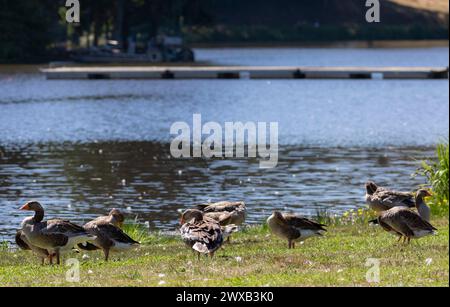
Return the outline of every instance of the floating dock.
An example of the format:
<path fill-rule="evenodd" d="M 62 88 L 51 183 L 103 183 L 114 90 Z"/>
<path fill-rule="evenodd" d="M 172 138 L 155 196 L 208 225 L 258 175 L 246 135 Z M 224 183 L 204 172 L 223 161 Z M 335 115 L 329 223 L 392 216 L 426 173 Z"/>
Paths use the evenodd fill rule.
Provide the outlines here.
<path fill-rule="evenodd" d="M 44 69 L 40 70 L 46 75 L 47 79 L 137 79 L 252 79 L 448 79 L 449 75 L 449 71 L 448 67 L 289 67 L 253 66 L 249 67 L 241 66 L 203 66 L 185 67 L 181 66 L 177 67 L 141 66 L 111 66 L 107 67 L 81 66 L 79 67 L 61 67 Z"/>

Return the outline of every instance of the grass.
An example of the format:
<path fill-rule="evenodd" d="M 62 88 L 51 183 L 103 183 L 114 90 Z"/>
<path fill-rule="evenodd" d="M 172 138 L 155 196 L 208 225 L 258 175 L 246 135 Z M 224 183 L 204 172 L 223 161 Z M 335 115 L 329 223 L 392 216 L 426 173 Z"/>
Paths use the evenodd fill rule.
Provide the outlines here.
<path fill-rule="evenodd" d="M 0 286 L 449 286 L 449 222 L 447 217 L 432 221 L 439 230 L 438 235 L 415 241 L 410 245 L 397 244 L 394 237 L 377 227 L 361 223 L 330 226 L 327 235 L 322 238 L 313 238 L 291 250 L 287 249 L 287 243 L 276 238 L 270 234 L 266 226 L 249 227 L 234 235 L 230 244 L 226 244 L 213 259 L 205 258 L 198 261 L 196 257 L 177 237 L 143 233 L 141 229 L 136 230 L 144 244 L 135 251 L 113 255 L 112 261 L 105 263 L 100 252 L 89 253 L 89 259 L 80 254 L 69 255 L 80 260 L 80 282 L 74 283 L 66 281 L 66 271 L 70 268 L 65 266 L 41 266 L 38 259 L 26 251 L 10 251 L 4 246 L 0 250 Z M 380 265 L 380 282 L 370 283 L 366 281 L 366 274 L 369 268 L 365 265 L 369 258 L 378 258 Z"/>

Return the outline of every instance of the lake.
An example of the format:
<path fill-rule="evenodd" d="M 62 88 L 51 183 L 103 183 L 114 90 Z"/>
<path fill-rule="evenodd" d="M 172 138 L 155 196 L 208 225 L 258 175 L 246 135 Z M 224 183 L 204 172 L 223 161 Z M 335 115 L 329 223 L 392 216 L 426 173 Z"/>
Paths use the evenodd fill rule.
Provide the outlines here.
<path fill-rule="evenodd" d="M 82 223 L 115 207 L 123 209 L 129 217 L 148 224 L 150 229 L 174 230 L 180 216 L 177 210 L 208 201 L 243 200 L 248 204 L 248 223 L 262 223 L 274 208 L 309 215 L 322 211 L 339 214 L 349 209 L 364 206 L 364 182 L 369 179 L 397 189 L 411 190 L 426 182 L 420 177 L 411 177 L 422 160 L 433 155 L 433 145 L 441 138 L 449 138 L 449 80 L 142 80 L 115 80 L 49 81 L 37 73 L 0 73 L 0 205 L 0 240 L 9 240 L 26 214 L 17 210 L 26 200 L 36 199 L 42 202 L 49 217 L 63 217 Z M 279 166 L 270 170 L 259 169 L 257 159 L 175 159 L 170 156 L 169 146 L 172 136 L 168 133 L 172 123 L 178 121 L 192 122 L 192 113 L 200 113 L 204 122 L 249 121 L 279 122 Z M 197 49 L 197 60 L 219 64 L 247 65 L 410 66 L 448 66 L 449 48 L 385 49 L 251 48 Z"/>

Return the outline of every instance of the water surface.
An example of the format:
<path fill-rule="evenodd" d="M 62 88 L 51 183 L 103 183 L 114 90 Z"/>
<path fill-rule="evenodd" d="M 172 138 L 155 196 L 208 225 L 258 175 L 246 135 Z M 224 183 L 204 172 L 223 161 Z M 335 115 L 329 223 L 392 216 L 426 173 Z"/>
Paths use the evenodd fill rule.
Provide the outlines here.
<path fill-rule="evenodd" d="M 187 208 L 197 203 L 222 200 L 245 200 L 249 209 L 248 223 L 261 223 L 274 208 L 310 215 L 326 210 L 332 214 L 363 206 L 364 182 L 369 179 L 397 189 L 412 190 L 425 182 L 421 177 L 411 177 L 422 160 L 433 155 L 433 144 L 449 134 L 449 93 L 448 80 L 140 80 L 119 80 L 49 81 L 37 73 L 0 73 L 0 217 L 0 240 L 11 240 L 14 231 L 27 214 L 16 209 L 27 200 L 36 199 L 44 204 L 49 217 L 63 217 L 82 223 L 115 207 L 125 210 L 129 217 L 148 224 L 150 229 L 174 230 L 178 219 L 177 209 Z M 279 166 L 270 170 L 260 170 L 256 159 L 172 159 L 169 152 L 170 126 L 174 121 L 185 121 L 190 124 L 194 113 L 201 113 L 203 122 L 248 121 L 279 122 Z M 262 48 L 234 49 L 200 49 L 197 54 L 199 59 L 219 64 L 248 65 L 287 65 L 448 66 L 448 48 L 410 49 L 366 49 Z"/>

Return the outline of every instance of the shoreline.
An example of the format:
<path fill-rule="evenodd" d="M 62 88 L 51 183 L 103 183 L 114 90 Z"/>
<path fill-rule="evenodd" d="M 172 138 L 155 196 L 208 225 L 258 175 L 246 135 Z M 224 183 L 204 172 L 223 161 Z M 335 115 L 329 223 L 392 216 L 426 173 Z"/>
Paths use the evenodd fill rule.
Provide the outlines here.
<path fill-rule="evenodd" d="M 228 42 L 220 43 L 192 43 L 188 45 L 193 48 L 217 49 L 226 48 L 300 48 L 331 48 L 350 49 L 354 48 L 358 49 L 385 48 L 426 48 L 449 47 L 449 40 L 375 40 L 373 41 L 359 40 L 353 41 L 345 41 L 311 42 L 300 42 L 296 41 L 290 42 L 236 42 L 232 43 Z"/>
<path fill-rule="evenodd" d="M 449 40 L 376 40 L 372 41 L 348 41 L 306 42 L 300 42 L 296 41 L 292 42 L 252 42 L 196 43 L 187 44 L 194 49 L 292 49 L 299 48 L 312 49 L 316 48 L 321 49 L 401 49 L 444 48 L 449 48 Z M 14 73 L 17 68 L 21 68 L 22 72 L 38 72 L 40 68 L 48 68 L 52 62 L 56 63 L 60 62 L 78 66 L 165 66 L 188 66 L 214 65 L 214 63 L 210 63 L 206 61 L 196 61 L 192 63 L 104 63 L 90 64 L 73 62 L 69 59 L 62 61 L 54 61 L 50 58 L 41 61 L 31 62 L 24 61 L 18 62 L 6 62 L 0 61 L 0 74 L 9 74 Z"/>

